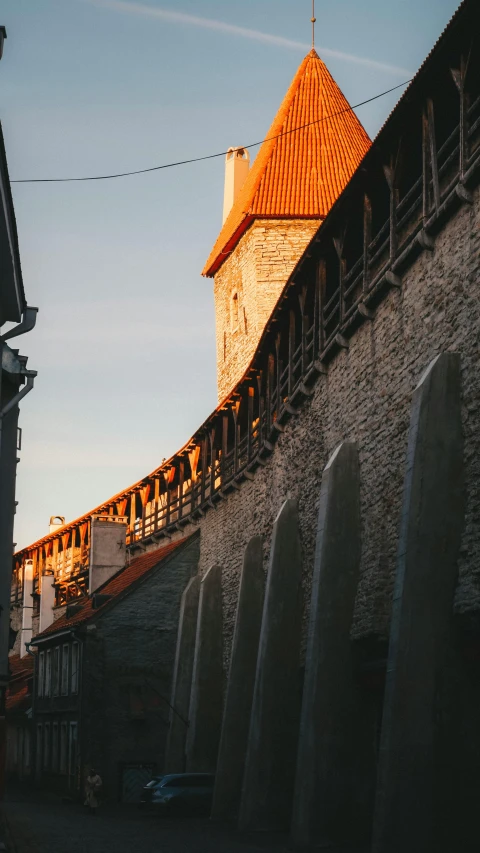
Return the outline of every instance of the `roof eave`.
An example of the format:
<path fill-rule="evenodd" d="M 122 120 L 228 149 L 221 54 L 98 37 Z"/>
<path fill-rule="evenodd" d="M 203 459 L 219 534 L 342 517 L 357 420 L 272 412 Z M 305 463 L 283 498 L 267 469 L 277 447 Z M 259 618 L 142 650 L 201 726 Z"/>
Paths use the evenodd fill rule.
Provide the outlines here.
<path fill-rule="evenodd" d="M 16 223 L 2 129 L 0 122 L 0 279 L 1 283 L 0 294 L 0 324 L 10 321 L 15 322 L 20 322 L 26 303 L 20 261 Z"/>

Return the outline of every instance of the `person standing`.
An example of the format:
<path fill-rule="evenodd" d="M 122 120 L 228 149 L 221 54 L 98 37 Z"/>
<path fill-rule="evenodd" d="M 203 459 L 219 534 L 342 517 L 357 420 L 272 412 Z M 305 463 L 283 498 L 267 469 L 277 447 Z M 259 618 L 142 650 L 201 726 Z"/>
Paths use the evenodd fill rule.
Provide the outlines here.
<path fill-rule="evenodd" d="M 85 804 L 89 809 L 91 814 L 95 815 L 99 804 L 98 796 L 102 786 L 102 782 L 101 778 L 96 770 L 92 768 L 87 776 L 85 788 Z"/>

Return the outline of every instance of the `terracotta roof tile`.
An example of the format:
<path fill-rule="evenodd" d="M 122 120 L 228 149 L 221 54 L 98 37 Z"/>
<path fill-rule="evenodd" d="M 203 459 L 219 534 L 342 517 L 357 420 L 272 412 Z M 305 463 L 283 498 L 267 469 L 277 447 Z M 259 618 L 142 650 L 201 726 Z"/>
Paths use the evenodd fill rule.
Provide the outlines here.
<path fill-rule="evenodd" d="M 5 705 L 7 714 L 21 714 L 28 710 L 31 706 L 30 682 L 33 676 L 34 664 L 34 658 L 30 655 L 21 657 L 17 654 L 9 656 L 9 667 L 10 677 L 6 693 Z"/>
<path fill-rule="evenodd" d="M 6 713 L 9 714 L 18 714 L 23 713 L 31 707 L 32 701 L 31 694 L 27 685 L 24 685 L 21 689 L 14 692 L 7 690 L 5 703 Z"/>
<path fill-rule="evenodd" d="M 142 555 L 118 572 L 102 586 L 98 588 L 95 592 L 111 598 L 99 607 L 93 609 L 93 601 L 91 597 L 78 601 L 79 610 L 70 616 L 64 615 L 51 624 L 43 633 L 34 638 L 34 641 L 54 634 L 60 631 L 78 627 L 92 618 L 96 617 L 110 607 L 125 594 L 151 570 L 187 541 L 188 537 Z"/>
<path fill-rule="evenodd" d="M 254 218 L 324 218 L 360 163 L 371 144 L 368 135 L 316 51 L 312 50 L 304 59 L 297 72 L 245 182 L 227 218 L 203 271 L 203 275 L 213 276 Z"/>
<path fill-rule="evenodd" d="M 17 654 L 10 655 L 8 659 L 10 675 L 10 681 L 11 681 L 22 676 L 27 677 L 33 673 L 34 665 L 34 658 L 28 654 L 22 657 Z"/>

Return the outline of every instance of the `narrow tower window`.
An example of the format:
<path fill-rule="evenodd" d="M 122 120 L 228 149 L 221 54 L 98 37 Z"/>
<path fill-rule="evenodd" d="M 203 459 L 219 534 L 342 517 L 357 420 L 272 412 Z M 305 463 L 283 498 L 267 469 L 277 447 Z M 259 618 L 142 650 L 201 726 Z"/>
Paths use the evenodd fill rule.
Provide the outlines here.
<path fill-rule="evenodd" d="M 232 296 L 231 315 L 231 325 L 233 331 L 238 327 L 239 319 L 239 303 L 238 292 L 235 291 Z"/>

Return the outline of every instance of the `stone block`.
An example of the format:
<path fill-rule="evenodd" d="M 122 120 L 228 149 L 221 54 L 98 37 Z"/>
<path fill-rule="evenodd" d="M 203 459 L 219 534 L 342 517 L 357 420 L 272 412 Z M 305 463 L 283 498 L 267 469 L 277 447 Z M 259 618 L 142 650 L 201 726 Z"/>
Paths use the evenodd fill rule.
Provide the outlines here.
<path fill-rule="evenodd" d="M 414 392 L 409 433 L 395 584 L 379 762 L 373 848 L 374 853 L 436 853 L 443 840 L 435 837 L 437 804 L 435 790 L 445 768 L 441 753 L 442 699 L 445 689 L 445 665 L 450 653 L 454 592 L 457 573 L 457 561 L 464 518 L 463 438 L 461 420 L 460 357 L 449 351 L 440 355 L 430 364 Z"/>
<path fill-rule="evenodd" d="M 308 636 L 292 827 L 292 839 L 296 846 L 343 841 L 355 822 L 355 798 L 359 795 L 357 774 L 354 770 L 359 697 L 354 680 L 350 635 L 358 582 L 361 551 L 360 495 L 360 478 L 357 445 L 345 441 L 335 451 L 324 470 L 321 487 Z"/>
<path fill-rule="evenodd" d="M 187 736 L 187 771 L 214 773 L 216 769 L 222 718 L 223 680 L 223 626 L 222 603 L 222 567 L 217 565 L 210 568 L 202 578 L 200 589 L 195 651 L 189 714 L 189 728 Z"/>
<path fill-rule="evenodd" d="M 169 730 L 166 751 L 165 773 L 180 773 L 185 771 L 186 765 L 186 745 L 195 648 L 198 609 L 201 577 L 197 574 L 188 583 L 183 593 L 181 602 L 173 678 Z"/>
<path fill-rule="evenodd" d="M 238 813 L 244 769 L 252 704 L 264 597 L 263 538 L 255 535 L 249 542 L 245 550 L 239 592 L 228 682 L 219 753 L 212 813 L 212 818 L 223 819 L 236 817 Z"/>
<path fill-rule="evenodd" d="M 239 820 L 240 830 L 274 830 L 287 828 L 290 824 L 300 710 L 300 673 L 299 668 L 302 607 L 301 577 L 302 573 L 302 557 L 299 533 L 297 505 L 293 499 L 287 499 L 283 505 L 274 523 L 260 639 L 253 701 Z"/>

